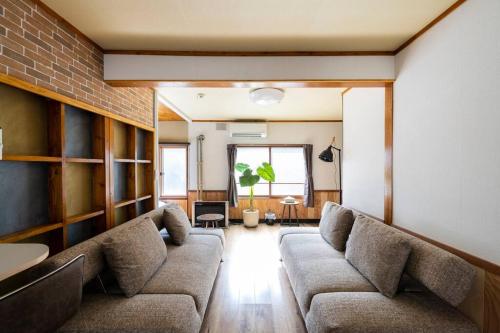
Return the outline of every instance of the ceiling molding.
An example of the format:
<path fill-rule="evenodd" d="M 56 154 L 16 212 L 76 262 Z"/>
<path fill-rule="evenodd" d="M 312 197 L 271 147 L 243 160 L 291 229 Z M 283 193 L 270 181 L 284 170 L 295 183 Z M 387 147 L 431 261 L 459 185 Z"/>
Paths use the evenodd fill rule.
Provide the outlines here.
<path fill-rule="evenodd" d="M 450 14 L 461 5 L 465 2 L 467 1 L 465 0 L 458 0 L 447 9 L 423 28 L 409 39 L 397 48 L 393 53 L 395 55 L 399 53 L 426 32 Z"/>
<path fill-rule="evenodd" d="M 383 87 L 394 82 L 394 79 L 379 79 L 357 80 L 259 80 L 193 80 L 167 80 L 105 80 L 106 83 L 114 87 L 141 87 L 164 88 L 249 88 L 260 87 L 289 88 L 338 88 L 361 87 Z"/>
<path fill-rule="evenodd" d="M 280 56 L 278 57 L 287 56 L 390 56 L 394 55 L 394 51 L 189 51 L 181 50 L 177 51 L 159 50 L 104 50 L 104 54 L 135 55 L 151 55 L 174 56 L 197 56 L 220 57 L 263 57 Z"/>
<path fill-rule="evenodd" d="M 73 25 L 44 3 L 40 0 L 32 0 L 36 5 L 45 11 L 50 15 L 54 17 L 56 20 L 65 25 L 68 29 L 72 31 L 76 34 L 90 43 L 97 49 L 101 52 L 104 52 L 103 48 L 90 38 Z"/>

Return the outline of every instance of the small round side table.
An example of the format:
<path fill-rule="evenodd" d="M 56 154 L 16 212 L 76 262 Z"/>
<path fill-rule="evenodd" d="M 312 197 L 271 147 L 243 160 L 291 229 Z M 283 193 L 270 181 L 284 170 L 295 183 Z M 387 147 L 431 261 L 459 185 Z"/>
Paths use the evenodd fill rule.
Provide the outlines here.
<path fill-rule="evenodd" d="M 204 227 L 207 228 L 209 223 L 210 225 L 211 223 L 211 227 L 214 228 L 217 226 L 217 223 L 223 220 L 224 220 L 224 215 L 220 214 L 204 214 L 199 216 L 195 219 L 206 226 Z"/>
<path fill-rule="evenodd" d="M 285 224 L 290 226 L 294 225 L 295 226 L 299 226 L 299 222 L 297 210 L 297 206 L 300 202 L 299 201 L 289 202 L 284 201 L 280 201 L 280 202 L 283 206 L 282 214 L 281 219 L 281 225 L 285 225 Z M 285 216 L 286 208 L 288 208 L 288 222 L 285 222 Z M 295 213 L 295 222 L 293 222 L 291 211 L 292 211 L 292 206 Z"/>

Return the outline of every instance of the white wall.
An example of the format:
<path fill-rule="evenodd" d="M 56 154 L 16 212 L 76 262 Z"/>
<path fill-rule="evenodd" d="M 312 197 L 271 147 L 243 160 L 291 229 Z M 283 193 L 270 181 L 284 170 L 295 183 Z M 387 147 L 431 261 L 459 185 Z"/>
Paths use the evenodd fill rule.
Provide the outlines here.
<path fill-rule="evenodd" d="M 333 136 L 337 136 L 337 143 L 342 146 L 342 123 L 268 123 L 268 137 L 262 139 L 230 138 L 227 131 L 216 131 L 216 123 L 189 123 L 190 159 L 190 189 L 196 189 L 196 137 L 200 134 L 205 134 L 204 149 L 204 186 L 206 190 L 225 190 L 227 186 L 228 169 L 227 160 L 227 144 L 233 143 L 280 144 L 313 144 L 313 177 L 315 184 L 315 189 L 335 189 L 334 184 L 332 164 L 321 161 L 317 157 L 329 144 Z"/>
<path fill-rule="evenodd" d="M 158 124 L 157 135 L 158 133 L 159 142 L 162 143 L 174 142 L 177 143 L 184 142 L 188 142 L 188 123 L 185 121 L 160 121 Z"/>
<path fill-rule="evenodd" d="M 500 0 L 469 0 L 403 51 L 396 58 L 397 79 L 395 84 L 394 111 L 394 223 L 487 260 L 500 264 L 500 67 Z"/>
<path fill-rule="evenodd" d="M 344 94 L 343 107 L 344 130 L 343 171 L 343 203 L 346 207 L 350 207 L 383 220 L 384 216 L 384 144 L 385 88 L 354 88 Z"/>
<path fill-rule="evenodd" d="M 226 57 L 131 55 L 122 55 L 104 54 L 104 80 L 261 80 L 293 80 L 348 79 L 394 79 L 394 56 L 354 56 L 268 57 Z"/>

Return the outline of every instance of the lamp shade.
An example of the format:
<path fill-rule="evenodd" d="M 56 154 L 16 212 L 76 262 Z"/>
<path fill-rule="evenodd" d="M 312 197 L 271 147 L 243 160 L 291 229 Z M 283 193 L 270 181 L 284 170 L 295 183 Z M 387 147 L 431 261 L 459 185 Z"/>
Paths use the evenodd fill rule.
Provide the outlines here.
<path fill-rule="evenodd" d="M 319 156 L 318 156 L 322 161 L 329 162 L 333 162 L 333 153 L 331 144 L 328 148 L 321 152 Z"/>
<path fill-rule="evenodd" d="M 269 88 L 258 88 L 250 91 L 250 100 L 254 103 L 263 106 L 267 106 L 279 103 L 283 99 L 284 95 L 284 91 L 282 89 L 267 87 Z"/>

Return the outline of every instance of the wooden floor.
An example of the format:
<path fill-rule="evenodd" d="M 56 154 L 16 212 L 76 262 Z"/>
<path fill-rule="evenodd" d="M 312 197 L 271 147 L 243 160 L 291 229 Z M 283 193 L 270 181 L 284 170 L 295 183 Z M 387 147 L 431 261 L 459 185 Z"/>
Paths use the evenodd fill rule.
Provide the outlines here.
<path fill-rule="evenodd" d="M 254 332 L 281 332 L 285 333 L 306 332 L 305 327 L 284 268 L 280 260 L 277 239 L 280 225 L 270 226 L 260 224 L 256 229 L 248 229 L 241 225 L 231 225 L 225 232 L 227 242 L 224 257 L 224 261 L 221 265 L 204 321 L 201 332 L 221 333 Z"/>

